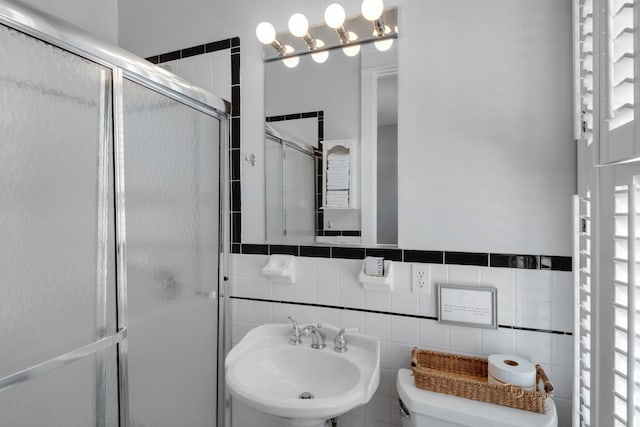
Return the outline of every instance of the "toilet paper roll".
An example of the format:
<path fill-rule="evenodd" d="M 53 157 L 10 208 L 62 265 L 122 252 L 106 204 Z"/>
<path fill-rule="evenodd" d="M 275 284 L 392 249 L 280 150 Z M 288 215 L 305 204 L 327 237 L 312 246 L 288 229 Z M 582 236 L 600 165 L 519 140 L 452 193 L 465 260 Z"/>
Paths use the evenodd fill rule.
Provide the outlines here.
<path fill-rule="evenodd" d="M 365 274 L 379 277 L 384 276 L 384 258 L 380 257 L 371 257 L 369 256 L 365 258 Z"/>
<path fill-rule="evenodd" d="M 528 389 L 535 390 L 536 384 L 536 369 L 534 364 L 527 360 L 513 355 L 498 354 L 488 356 L 488 379 L 490 383 L 512 384 Z"/>

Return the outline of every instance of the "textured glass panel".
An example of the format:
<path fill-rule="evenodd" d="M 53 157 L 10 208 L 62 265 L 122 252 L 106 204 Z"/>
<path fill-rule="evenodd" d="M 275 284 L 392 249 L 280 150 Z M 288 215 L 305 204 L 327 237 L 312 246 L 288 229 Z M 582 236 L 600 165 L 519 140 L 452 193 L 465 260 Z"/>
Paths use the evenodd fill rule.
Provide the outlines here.
<path fill-rule="evenodd" d="M 101 143 L 101 134 L 110 135 L 107 119 L 110 115 L 110 71 L 82 58 L 0 25 L 0 189 L 0 342 L 0 378 L 92 342 L 103 332 L 96 329 L 107 321 L 111 333 L 114 327 L 113 280 L 113 205 L 110 191 L 109 143 Z M 110 301 L 109 310 L 97 306 L 106 299 Z"/>
<path fill-rule="evenodd" d="M 286 189 L 285 196 L 285 208 L 287 240 L 294 242 L 314 241 L 315 237 L 315 179 L 314 158 L 310 155 L 285 145 L 285 172 L 284 176 Z"/>
<path fill-rule="evenodd" d="M 85 427 L 102 425 L 106 427 L 118 427 L 117 353 L 114 347 L 77 361 L 58 369 L 8 389 L 0 393 L 0 427 Z M 103 410 L 96 405 L 96 371 L 99 356 L 104 356 L 107 377 L 102 398 L 105 405 Z M 97 420 L 97 413 L 103 414 L 101 419 Z"/>
<path fill-rule="evenodd" d="M 207 293 L 217 289 L 218 236 L 218 161 L 219 121 L 198 111 L 125 79 L 124 94 L 124 132 L 126 207 L 128 307 L 131 318 L 192 297 L 200 293 Z"/>
<path fill-rule="evenodd" d="M 198 298 L 159 310 L 148 316 L 144 320 L 130 325 L 128 333 L 129 339 L 128 352 L 130 416 L 131 426 L 158 427 L 174 427 L 178 426 L 201 427 L 211 427 L 216 425 L 216 397 L 217 325 L 217 301 Z"/>
<path fill-rule="evenodd" d="M 283 155 L 282 144 L 267 138 L 265 141 L 265 176 L 266 194 L 265 198 L 266 208 L 266 237 L 267 241 L 281 241 L 285 240 L 284 229 L 284 215 L 283 196 L 284 192 L 283 183 Z"/>
<path fill-rule="evenodd" d="M 126 79 L 124 85 L 124 132 L 126 207 L 128 305 L 129 312 L 128 360 L 130 420 L 134 427 L 215 426 L 216 406 L 217 336 L 217 300 L 203 298 L 218 287 L 218 178 L 220 127 L 218 120 Z"/>

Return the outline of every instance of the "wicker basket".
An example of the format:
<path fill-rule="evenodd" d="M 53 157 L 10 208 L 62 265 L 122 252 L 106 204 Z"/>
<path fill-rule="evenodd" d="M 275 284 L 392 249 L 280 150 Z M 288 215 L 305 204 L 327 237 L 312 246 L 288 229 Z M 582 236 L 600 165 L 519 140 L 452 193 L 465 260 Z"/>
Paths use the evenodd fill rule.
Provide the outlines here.
<path fill-rule="evenodd" d="M 541 413 L 547 413 L 547 399 L 553 396 L 553 387 L 544 371 L 540 365 L 536 365 L 536 385 L 542 381 L 544 385 L 543 390 L 534 392 L 525 390 L 521 387 L 508 384 L 504 385 L 489 384 L 487 379 L 488 373 L 488 362 L 486 358 L 471 357 L 459 355 L 422 350 L 414 347 L 412 351 L 412 359 L 411 363 L 416 386 L 422 389 L 515 408 Z"/>

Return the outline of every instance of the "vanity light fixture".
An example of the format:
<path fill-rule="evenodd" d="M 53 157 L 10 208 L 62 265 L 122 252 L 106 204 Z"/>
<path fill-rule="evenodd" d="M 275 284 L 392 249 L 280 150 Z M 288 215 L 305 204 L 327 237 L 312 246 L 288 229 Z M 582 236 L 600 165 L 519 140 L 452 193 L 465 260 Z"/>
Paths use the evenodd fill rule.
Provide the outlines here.
<path fill-rule="evenodd" d="M 260 42 L 266 45 L 271 45 L 281 57 L 294 52 L 294 48 L 289 45 L 285 45 L 276 39 L 276 31 L 272 24 L 268 22 L 261 22 L 256 28 L 256 36 Z M 292 57 L 283 59 L 283 64 L 289 68 L 294 68 L 299 64 L 299 57 Z"/>
<path fill-rule="evenodd" d="M 299 63 L 300 59 L 297 55 L 292 57 L 286 58 L 283 59 L 283 63 L 286 67 L 291 68 L 295 68 Z M 292 54 L 295 50 L 292 46 L 288 45 L 285 45 L 285 55 Z"/>
<path fill-rule="evenodd" d="M 312 50 L 316 48 L 316 40 L 308 33 L 309 25 L 307 18 L 301 13 L 295 13 L 289 18 L 288 25 L 289 30 L 293 36 L 303 38 L 309 49 Z"/>
<path fill-rule="evenodd" d="M 372 22 L 374 27 L 373 36 L 380 38 L 391 33 L 391 29 L 386 25 L 381 17 L 384 10 L 384 5 L 382 0 L 364 0 L 361 6 L 361 11 L 364 18 Z M 380 40 L 373 43 L 378 51 L 385 51 L 391 48 L 393 44 L 393 39 L 387 39 L 385 40 Z"/>
<path fill-rule="evenodd" d="M 378 37 L 383 36 L 385 28 L 383 20 L 382 21 L 381 17 L 384 10 L 383 0 L 363 0 L 361 7 L 361 11 L 364 18 L 369 21 L 373 22 L 375 33 Z"/>
<path fill-rule="evenodd" d="M 347 43 L 357 41 L 357 35 L 353 32 L 347 31 L 344 25 L 346 14 L 344 9 L 340 4 L 335 3 L 330 5 L 326 8 L 324 16 L 326 25 L 336 31 L 341 44 L 345 44 Z M 348 56 L 354 56 L 358 54 L 360 50 L 360 45 L 355 45 L 343 48 L 344 53 Z"/>
<path fill-rule="evenodd" d="M 393 39 L 389 38 L 388 39 L 376 41 L 374 42 L 374 46 L 375 46 L 377 50 L 383 52 L 388 50 L 392 47 L 393 43 Z M 380 37 L 391 33 L 391 28 L 390 30 L 389 26 L 385 25 L 384 27 L 384 31 L 382 35 L 379 35 L 374 31 L 373 35 L 376 36 Z"/>
<path fill-rule="evenodd" d="M 280 42 L 276 38 L 276 32 L 274 26 L 268 22 L 261 22 L 256 28 L 256 35 L 258 39 L 261 43 L 271 45 L 281 56 L 286 54 L 286 47 Z"/>
<path fill-rule="evenodd" d="M 343 52 L 348 56 L 351 57 L 355 56 L 359 53 L 361 48 L 360 44 L 357 44 L 349 46 L 343 48 Z M 357 41 L 358 37 L 356 33 L 349 31 L 348 33 L 349 37 L 348 41 L 353 42 Z"/>
<path fill-rule="evenodd" d="M 329 52 L 328 50 L 324 50 L 316 53 L 312 53 L 311 56 L 313 60 L 317 63 L 325 63 L 329 56 Z M 322 40 L 318 39 L 316 39 L 316 50 L 325 46 L 325 44 Z"/>
<path fill-rule="evenodd" d="M 308 32 L 309 26 L 307 18 L 302 13 L 295 13 L 289 18 L 288 25 L 290 31 L 293 36 L 302 38 L 308 46 L 309 51 L 313 51 L 320 48 L 324 47 L 325 43 L 321 39 L 316 39 Z M 323 51 L 311 54 L 312 59 L 317 63 L 323 63 L 329 58 L 329 52 L 325 50 Z"/>

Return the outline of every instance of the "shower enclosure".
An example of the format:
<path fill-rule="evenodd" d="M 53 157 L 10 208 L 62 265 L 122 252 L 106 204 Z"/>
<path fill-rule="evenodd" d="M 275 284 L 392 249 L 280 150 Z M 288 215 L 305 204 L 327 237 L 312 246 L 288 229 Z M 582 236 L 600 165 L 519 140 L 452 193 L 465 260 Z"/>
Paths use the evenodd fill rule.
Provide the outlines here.
<path fill-rule="evenodd" d="M 265 183 L 266 205 L 266 240 L 272 242 L 284 241 L 297 242 L 309 242 L 315 240 L 316 221 L 315 214 L 317 201 L 316 196 L 317 174 L 314 148 L 306 144 L 286 139 L 268 130 L 265 135 Z"/>
<path fill-rule="evenodd" d="M 226 203 L 224 179 L 227 142 L 227 103 L 126 52 L 89 38 L 63 23 L 11 3 L 0 1 L 0 274 L 0 426 L 146 426 L 215 426 L 218 422 L 220 347 L 222 254 L 225 243 L 221 202 Z"/>

